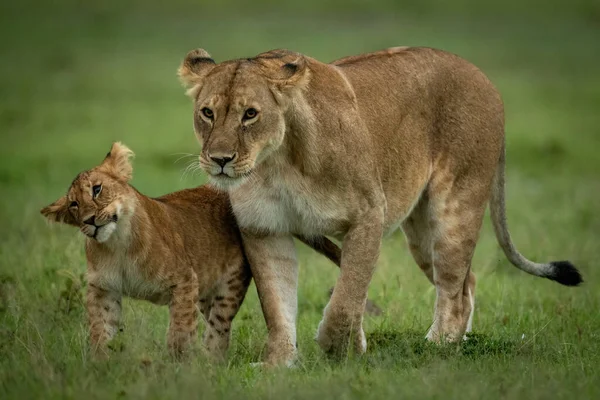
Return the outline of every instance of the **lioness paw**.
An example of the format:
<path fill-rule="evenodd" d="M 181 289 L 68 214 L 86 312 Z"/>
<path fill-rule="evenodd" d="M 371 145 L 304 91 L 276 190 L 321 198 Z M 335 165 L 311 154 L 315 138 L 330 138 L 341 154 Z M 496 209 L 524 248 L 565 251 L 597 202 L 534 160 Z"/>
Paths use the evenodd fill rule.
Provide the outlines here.
<path fill-rule="evenodd" d="M 366 352 L 367 344 L 365 333 L 361 326 L 357 329 L 347 329 L 343 327 L 334 328 L 329 326 L 329 324 L 324 320 L 320 322 L 315 339 L 323 351 L 328 354 L 334 356 L 344 356 L 348 353 L 350 343 L 351 343 L 356 354 L 362 355 Z"/>

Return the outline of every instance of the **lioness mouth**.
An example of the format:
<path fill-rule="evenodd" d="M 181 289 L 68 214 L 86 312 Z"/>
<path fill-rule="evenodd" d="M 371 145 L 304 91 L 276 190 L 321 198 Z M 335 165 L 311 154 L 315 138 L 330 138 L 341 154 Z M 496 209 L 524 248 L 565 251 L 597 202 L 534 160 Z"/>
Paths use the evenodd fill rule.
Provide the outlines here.
<path fill-rule="evenodd" d="M 234 180 L 239 178 L 239 176 L 232 176 L 223 171 L 220 172 L 220 173 L 212 175 L 213 177 L 218 178 L 225 178 L 229 179 Z"/>

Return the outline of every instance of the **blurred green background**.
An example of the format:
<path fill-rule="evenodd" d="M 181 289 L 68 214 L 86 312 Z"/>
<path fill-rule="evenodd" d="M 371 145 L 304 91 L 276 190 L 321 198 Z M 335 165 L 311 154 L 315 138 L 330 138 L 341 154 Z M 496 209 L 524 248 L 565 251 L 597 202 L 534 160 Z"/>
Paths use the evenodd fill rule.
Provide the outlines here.
<path fill-rule="evenodd" d="M 599 366 L 600 299 L 597 273 L 600 191 L 600 2 L 593 0 L 561 1 L 493 1 L 458 0 L 400 1 L 216 1 L 20 1 L 0 3 L 0 224 L 0 398 L 99 398 L 264 397 L 307 398 L 318 396 L 349 398 L 429 397 L 434 398 L 600 398 Z M 422 339 L 431 321 L 434 292 L 408 254 L 400 232 L 386 239 L 369 296 L 384 309 L 384 315 L 365 319 L 370 349 L 365 357 L 334 363 L 324 358 L 312 338 L 338 270 L 299 244 L 301 272 L 299 325 L 300 365 L 293 371 L 263 371 L 247 366 L 262 357 L 266 331 L 253 287 L 236 321 L 229 365 L 220 367 L 207 365 L 201 358 L 181 365 L 167 359 L 164 344 L 168 310 L 132 301 L 125 303 L 125 331 L 115 344 L 113 361 L 105 364 L 90 363 L 87 356 L 85 316 L 81 301 L 85 267 L 82 237 L 74 229 L 45 224 L 38 209 L 62 195 L 75 175 L 100 161 L 114 139 L 123 141 L 136 152 L 133 185 L 151 197 L 205 182 L 204 174 L 182 174 L 190 159 L 177 160 L 184 154 L 199 153 L 192 129 L 191 103 L 176 78 L 176 70 L 187 50 L 203 46 L 217 61 L 253 55 L 274 48 L 289 48 L 327 62 L 343 56 L 403 45 L 438 47 L 457 54 L 479 66 L 499 88 L 506 105 L 508 164 L 508 222 L 517 246 L 526 256 L 540 261 L 569 258 L 581 268 L 586 284 L 574 290 L 525 275 L 509 265 L 499 249 L 487 219 L 473 263 L 478 280 L 475 336 L 459 350 L 424 345 Z"/>

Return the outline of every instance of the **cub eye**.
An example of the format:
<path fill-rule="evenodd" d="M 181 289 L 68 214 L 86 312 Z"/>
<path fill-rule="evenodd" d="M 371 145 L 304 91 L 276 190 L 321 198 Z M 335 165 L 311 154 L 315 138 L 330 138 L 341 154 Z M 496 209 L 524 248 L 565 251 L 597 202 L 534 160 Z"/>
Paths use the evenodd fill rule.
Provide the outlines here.
<path fill-rule="evenodd" d="M 205 107 L 201 109 L 202 114 L 207 118 L 212 120 L 214 116 L 214 114 L 212 110 L 206 107 Z"/>
<path fill-rule="evenodd" d="M 78 202 L 76 201 L 72 201 L 69 206 L 70 208 L 77 207 L 78 207 Z"/>
<path fill-rule="evenodd" d="M 102 190 L 102 185 L 94 185 L 92 188 L 93 193 L 93 197 L 95 198 L 99 195 Z"/>
<path fill-rule="evenodd" d="M 246 120 L 252 119 L 256 117 L 258 113 L 258 111 L 257 110 L 253 108 L 250 108 L 245 111 L 245 113 L 243 119 Z"/>

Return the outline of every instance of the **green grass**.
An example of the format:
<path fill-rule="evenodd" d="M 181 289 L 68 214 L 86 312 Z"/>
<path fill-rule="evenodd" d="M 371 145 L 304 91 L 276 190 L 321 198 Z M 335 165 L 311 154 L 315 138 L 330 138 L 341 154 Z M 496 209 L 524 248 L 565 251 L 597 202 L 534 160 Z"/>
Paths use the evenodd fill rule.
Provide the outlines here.
<path fill-rule="evenodd" d="M 534 3 L 512 0 L 484 7 L 482 2 L 406 2 L 405 9 L 388 0 L 377 3 L 303 1 L 281 8 L 266 0 L 244 5 L 230 0 L 218 6 L 178 0 L 167 6 L 157 2 L 101 2 L 83 7 L 81 2 L 65 1 L 50 5 L 29 1 L 0 4 L 0 134 L 0 225 L 0 398 L 321 398 L 585 398 L 600 398 L 600 288 L 597 270 L 600 184 L 600 140 L 599 9 L 594 1 Z M 63 194 L 74 175 L 100 161 L 113 140 L 122 140 L 136 152 L 134 186 L 150 196 L 204 183 L 204 175 L 182 177 L 185 162 L 176 162 L 179 153 L 197 153 L 198 147 L 192 132 L 191 107 L 174 73 L 186 51 L 201 45 L 218 60 L 252 55 L 272 48 L 287 47 L 324 60 L 397 45 L 436 46 L 459 54 L 480 66 L 503 92 L 507 115 L 509 225 L 518 248 L 535 260 L 570 259 L 582 270 L 586 283 L 576 290 L 528 276 L 509 265 L 500 250 L 486 218 L 473 264 L 478 280 L 474 335 L 459 348 L 434 346 L 422 341 L 433 314 L 434 291 L 409 256 L 400 232 L 386 239 L 369 294 L 385 311 L 383 316 L 365 318 L 370 347 L 366 355 L 335 362 L 325 358 L 312 338 L 338 270 L 299 243 L 300 278 L 298 332 L 300 359 L 297 369 L 265 371 L 248 366 L 264 356 L 266 329 L 253 286 L 236 320 L 228 366 L 211 366 L 200 358 L 182 364 L 168 360 L 164 346 L 168 310 L 132 300 L 124 303 L 124 331 L 115 342 L 110 363 L 92 363 L 87 356 L 85 319 L 80 287 L 85 266 L 82 236 L 71 228 L 46 224 L 38 210 Z"/>

